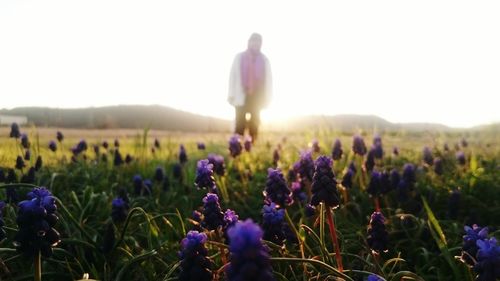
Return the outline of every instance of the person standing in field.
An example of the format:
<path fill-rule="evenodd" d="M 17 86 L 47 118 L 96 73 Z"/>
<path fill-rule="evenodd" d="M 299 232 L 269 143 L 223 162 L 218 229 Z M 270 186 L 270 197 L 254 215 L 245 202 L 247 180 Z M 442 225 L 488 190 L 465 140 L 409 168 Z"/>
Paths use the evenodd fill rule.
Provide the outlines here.
<path fill-rule="evenodd" d="M 272 92 L 272 80 L 270 64 L 266 56 L 261 52 L 262 38 L 261 34 L 253 33 L 248 40 L 248 46 L 247 50 L 236 55 L 231 68 L 228 99 L 228 102 L 235 107 L 235 134 L 245 135 L 244 134 L 247 127 L 253 142 L 257 137 L 260 120 L 260 111 L 269 104 Z"/>

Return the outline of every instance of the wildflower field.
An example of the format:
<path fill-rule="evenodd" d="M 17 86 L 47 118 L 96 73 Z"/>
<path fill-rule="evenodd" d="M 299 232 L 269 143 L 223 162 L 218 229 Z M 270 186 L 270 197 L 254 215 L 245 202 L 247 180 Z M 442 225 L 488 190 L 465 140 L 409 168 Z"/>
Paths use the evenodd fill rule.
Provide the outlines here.
<path fill-rule="evenodd" d="M 385 133 L 320 131 L 289 134 L 265 133 L 254 143 L 244 137 L 227 134 L 176 134 L 142 131 L 132 133 L 88 134 L 84 131 L 44 130 L 15 126 L 0 129 L 0 280 L 365 280 L 498 280 L 500 276 L 500 247 L 497 240 L 500 236 L 500 152 L 497 131 L 465 131 L 434 133 L 391 132 Z"/>

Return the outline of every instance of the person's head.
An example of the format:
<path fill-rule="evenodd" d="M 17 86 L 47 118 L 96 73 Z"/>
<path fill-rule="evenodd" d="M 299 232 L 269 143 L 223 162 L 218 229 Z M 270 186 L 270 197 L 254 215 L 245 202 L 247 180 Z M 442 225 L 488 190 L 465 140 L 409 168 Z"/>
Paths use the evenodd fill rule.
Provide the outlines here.
<path fill-rule="evenodd" d="M 248 41 L 248 49 L 253 52 L 260 52 L 260 51 L 262 44 L 262 37 L 261 35 L 257 33 L 253 33 L 250 37 Z"/>

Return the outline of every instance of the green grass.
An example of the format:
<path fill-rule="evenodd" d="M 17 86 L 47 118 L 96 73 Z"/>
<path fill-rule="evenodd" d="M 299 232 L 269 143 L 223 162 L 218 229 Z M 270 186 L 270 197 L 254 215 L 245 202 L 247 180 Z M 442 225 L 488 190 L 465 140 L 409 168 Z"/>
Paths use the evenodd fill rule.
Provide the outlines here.
<path fill-rule="evenodd" d="M 42 258 L 43 280 L 76 280 L 87 274 L 95 280 L 177 280 L 179 242 L 193 225 L 189 218 L 193 210 L 201 208 L 206 191 L 196 189 L 193 185 L 197 161 L 212 153 L 222 154 L 226 162 L 226 177 L 216 177 L 217 182 L 227 187 L 228 199 L 221 202 L 222 208 L 235 210 L 241 219 L 250 218 L 260 223 L 267 169 L 273 166 L 272 155 L 275 148 L 281 145 L 281 158 L 278 165 L 285 175 L 313 139 L 318 138 L 322 151 L 314 154 L 313 159 L 322 154 L 330 155 L 334 138 L 341 138 L 344 154 L 343 159 L 334 162 L 334 171 L 339 181 L 351 159 L 355 159 L 350 151 L 352 133 L 322 131 L 291 134 L 285 137 L 277 133 L 264 133 L 249 154 L 245 152 L 236 159 L 229 157 L 227 146 L 229 134 L 158 134 L 161 145 L 153 154 L 151 150 L 154 138 L 148 130 L 120 137 L 120 151 L 123 156 L 130 154 L 135 158 L 131 164 L 113 167 L 113 154 L 101 148 L 101 153 L 108 154 L 108 162 L 97 161 L 91 146 L 106 139 L 113 148 L 113 133 L 87 135 L 85 131 L 66 137 L 56 154 L 47 149 L 48 140 L 55 139 L 53 132 L 39 135 L 36 128 L 26 130 L 30 137 L 32 157 L 28 167 L 41 155 L 45 166 L 37 173 L 35 185 L 48 187 L 58 199 L 59 222 L 56 227 L 63 240 L 55 249 L 52 258 Z M 266 242 L 271 250 L 273 271 L 277 280 L 326 280 L 341 276 L 347 280 L 365 280 L 369 273 L 377 274 L 387 280 L 474 280 L 474 273 L 455 257 L 460 255 L 464 224 L 476 223 L 482 226 L 489 226 L 493 235 L 499 237 L 500 197 L 499 149 L 496 134 L 490 132 L 423 134 L 398 132 L 382 134 L 385 156 L 382 161 L 378 161 L 376 169 L 401 169 L 405 163 L 410 162 L 418 166 L 416 187 L 409 201 L 400 203 L 394 191 L 380 200 L 389 233 L 389 251 L 375 258 L 365 241 L 369 218 L 374 209 L 373 202 L 364 190 L 363 181 L 358 181 L 349 192 L 349 202 L 335 211 L 335 223 L 339 237 L 345 271 L 341 273 L 337 270 L 333 249 L 323 216 L 308 218 L 304 216 L 303 205 L 296 203 L 286 208 L 289 219 L 301 242 L 297 244 L 287 242 L 284 247 Z M 34 278 L 34 262 L 17 253 L 12 242 L 17 229 L 16 218 L 17 206 L 9 203 L 3 210 L 7 238 L 0 242 L 0 280 L 29 280 Z M 159 183 L 155 183 L 152 195 L 147 197 L 133 195 L 132 177 L 139 173 L 144 178 L 152 178 L 158 165 L 165 169 L 170 180 L 170 188 L 165 193 Z M 122 186 L 127 189 L 130 199 L 130 210 L 126 222 L 113 225 L 110 217 L 112 200 Z M 0 167 L 4 170 L 14 167 L 16 158 L 23 150 L 14 139 L 0 137 Z M 218 236 L 210 235 L 209 254 L 215 265 L 213 269 L 218 279 L 224 280 L 222 259 L 220 249 L 227 247 Z M 425 145 L 431 147 L 434 156 L 443 158 L 445 172 L 440 177 L 431 168 L 422 164 L 422 150 Z M 172 168 L 178 161 L 179 144 L 185 144 L 189 160 L 184 166 L 185 179 L 181 182 L 173 178 Z M 72 163 L 69 148 L 84 137 L 89 145 L 86 161 L 80 155 L 76 163 Z M 450 218 L 448 212 L 449 191 L 460 188 L 461 198 L 457 218 Z M 470 145 L 460 149 L 466 153 L 467 163 L 464 167 L 456 164 L 454 144 L 459 143 L 464 136 Z M 111 252 L 103 253 L 102 247 L 106 232 L 111 227 L 115 241 Z M 19 185 L 16 189 L 22 198 L 32 187 Z M 365 144 L 370 147 L 373 134 L 364 133 Z M 202 140 L 206 145 L 206 150 L 198 150 L 195 144 Z M 391 154 L 392 146 L 398 146 L 400 153 L 397 157 Z M 446 141 L 452 150 L 446 153 L 442 148 Z M 358 166 L 358 178 L 366 177 Z M 5 199 L 5 192 L 0 190 L 0 199 Z"/>

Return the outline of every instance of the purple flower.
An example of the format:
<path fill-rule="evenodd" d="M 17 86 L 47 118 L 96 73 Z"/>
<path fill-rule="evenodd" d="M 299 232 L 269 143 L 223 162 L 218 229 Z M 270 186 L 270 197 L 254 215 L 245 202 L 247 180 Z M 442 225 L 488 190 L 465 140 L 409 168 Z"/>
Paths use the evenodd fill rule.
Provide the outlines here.
<path fill-rule="evenodd" d="M 252 147 L 252 137 L 250 136 L 246 136 L 244 142 L 244 147 L 245 151 L 250 152 Z"/>
<path fill-rule="evenodd" d="M 376 171 L 371 172 L 371 176 L 369 184 L 366 190 L 370 195 L 374 197 L 379 195 L 381 192 L 381 173 Z"/>
<path fill-rule="evenodd" d="M 186 163 L 188 160 L 188 159 L 185 147 L 181 143 L 179 150 L 179 162 L 182 164 Z"/>
<path fill-rule="evenodd" d="M 266 202 L 272 202 L 276 204 L 280 207 L 284 207 L 292 203 L 291 192 L 288 187 L 282 173 L 279 169 L 275 169 L 269 168 L 268 173 L 265 190 L 263 193 L 265 197 Z"/>
<path fill-rule="evenodd" d="M 110 144 L 106 141 L 104 141 L 103 140 L 102 145 L 104 149 L 108 149 L 109 145 Z"/>
<path fill-rule="evenodd" d="M 474 260 L 478 251 L 478 247 L 476 242 L 479 240 L 486 240 L 488 236 L 488 228 L 486 227 L 482 228 L 475 224 L 472 227 L 464 226 L 465 233 L 466 233 L 463 237 L 462 255 L 461 258 L 463 261 L 470 265 L 474 265 Z"/>
<path fill-rule="evenodd" d="M 312 157 L 312 153 L 309 151 L 304 151 L 302 152 L 301 152 L 299 161 L 294 164 L 294 169 L 299 175 L 302 180 L 303 180 L 307 179 L 308 181 L 312 181 L 313 176 L 314 172 L 314 161 Z"/>
<path fill-rule="evenodd" d="M 368 231 L 367 240 L 369 246 L 374 252 L 378 253 L 387 251 L 388 238 L 388 234 L 386 230 L 385 224 L 385 218 L 382 213 L 378 212 L 374 212 L 371 216 L 370 222 L 368 227 Z"/>
<path fill-rule="evenodd" d="M 497 242 L 497 241 L 493 236 L 493 238 L 482 240 L 477 240 L 476 244 L 478 248 L 477 257 L 477 262 L 474 266 L 474 270 L 478 273 L 476 280 L 481 281 L 492 281 L 500 279 L 500 247 Z"/>
<path fill-rule="evenodd" d="M 114 146 L 115 148 L 119 148 L 120 144 L 118 139 L 115 139 L 114 142 Z"/>
<path fill-rule="evenodd" d="M 339 160 L 342 156 L 343 152 L 340 139 L 336 139 L 333 146 L 332 151 L 332 159 L 335 160 Z"/>
<path fill-rule="evenodd" d="M 198 142 L 197 145 L 198 150 L 205 150 L 206 148 L 205 143 L 202 142 Z"/>
<path fill-rule="evenodd" d="M 271 281 L 275 280 L 272 273 L 272 269 L 268 252 L 268 248 L 262 243 L 263 230 L 249 218 L 245 221 L 236 223 L 236 225 L 228 230 L 228 234 L 230 242 L 229 248 L 230 252 L 230 263 L 226 269 L 226 276 L 229 281 L 246 280 L 254 280 Z"/>
<path fill-rule="evenodd" d="M 319 156 L 315 163 L 315 172 L 313 177 L 312 186 L 312 194 L 311 205 L 317 206 L 320 202 L 324 202 L 327 207 L 337 208 L 339 206 L 340 202 L 339 194 L 336 185 L 337 184 L 332 168 L 332 161 L 329 157 L 325 156 Z"/>
<path fill-rule="evenodd" d="M 56 135 L 56 139 L 60 142 L 62 142 L 64 139 L 64 135 L 61 133 L 63 132 L 57 131 Z"/>
<path fill-rule="evenodd" d="M 279 149 L 275 148 L 277 149 L 274 149 L 273 154 L 273 164 L 276 166 L 277 165 L 279 160 L 280 160 L 280 154 Z"/>
<path fill-rule="evenodd" d="M 23 133 L 22 135 L 21 133 L 21 145 L 24 147 L 22 148 L 28 149 L 30 145 L 30 143 L 27 135 Z"/>
<path fill-rule="evenodd" d="M 460 151 L 456 153 L 456 158 L 458 163 L 463 166 L 466 164 L 466 160 L 465 155 L 463 151 Z"/>
<path fill-rule="evenodd" d="M 352 149 L 354 153 L 359 155 L 362 156 L 366 154 L 367 150 L 366 146 L 362 137 L 358 135 L 355 135 L 353 138 L 353 142 Z"/>
<path fill-rule="evenodd" d="M 28 172 L 22 176 L 21 181 L 23 183 L 33 184 L 35 181 L 35 169 L 36 168 L 32 167 L 28 170 Z"/>
<path fill-rule="evenodd" d="M 55 197 L 44 187 L 40 188 L 34 188 L 28 195 L 28 200 L 23 201 L 18 204 L 19 208 L 17 217 L 18 231 L 14 239 L 16 247 L 22 252 L 28 256 L 32 256 L 39 251 L 45 257 L 50 257 L 52 253 L 52 247 L 56 246 L 60 241 L 59 233 L 53 228 L 59 219 L 55 213 L 57 209 Z"/>
<path fill-rule="evenodd" d="M 154 146 L 156 149 L 160 149 L 160 142 L 156 137 L 154 141 Z"/>
<path fill-rule="evenodd" d="M 230 154 L 232 157 L 236 157 L 241 154 L 242 150 L 241 138 L 240 135 L 236 134 L 232 136 L 229 141 L 229 148 Z"/>
<path fill-rule="evenodd" d="M 28 149 L 25 151 L 24 160 L 29 161 L 30 161 L 31 157 L 31 153 L 29 149 Z"/>
<path fill-rule="evenodd" d="M 394 146 L 393 149 L 393 153 L 396 157 L 397 156 L 399 155 L 399 151 L 398 147 Z"/>
<path fill-rule="evenodd" d="M 232 226 L 238 222 L 239 217 L 236 213 L 236 212 L 228 208 L 224 214 L 224 219 L 226 227 L 227 228 L 231 227 Z"/>
<path fill-rule="evenodd" d="M 371 273 L 368 277 L 367 281 L 384 281 L 386 280 L 377 275 L 372 274 Z"/>
<path fill-rule="evenodd" d="M 12 123 L 11 125 L 10 138 L 16 138 L 16 139 L 20 137 L 21 136 L 20 129 L 17 123 Z"/>
<path fill-rule="evenodd" d="M 213 165 L 213 170 L 216 174 L 220 176 L 224 176 L 225 172 L 225 168 L 224 157 L 220 155 L 214 154 L 209 154 L 207 157 L 209 163 Z"/>
<path fill-rule="evenodd" d="M 15 168 L 20 170 L 24 168 L 26 166 L 22 157 L 21 156 L 17 156 L 16 161 L 16 163 Z"/>
<path fill-rule="evenodd" d="M 134 175 L 132 180 L 133 182 L 134 190 L 136 195 L 149 195 L 151 190 L 148 190 L 148 189 L 145 184 L 145 182 L 139 174 L 135 174 L 137 175 Z"/>
<path fill-rule="evenodd" d="M 442 175 L 443 173 L 443 166 L 442 159 L 438 157 L 435 157 L 433 163 L 434 168 L 434 172 L 438 175 Z"/>
<path fill-rule="evenodd" d="M 429 166 L 433 164 L 433 159 L 432 152 L 430 148 L 426 146 L 423 150 L 423 161 Z"/>
<path fill-rule="evenodd" d="M 283 230 L 285 211 L 284 209 L 278 209 L 275 203 L 271 203 L 270 205 L 264 205 L 262 210 L 262 214 L 263 218 L 262 227 L 264 231 L 264 237 L 263 235 L 264 240 L 270 241 L 276 244 L 282 244 L 285 239 L 285 235 Z"/>
<path fill-rule="evenodd" d="M 118 148 L 116 148 L 114 154 L 114 166 L 120 166 L 124 163 L 121 153 L 120 153 Z"/>
<path fill-rule="evenodd" d="M 175 163 L 173 167 L 173 177 L 179 181 L 182 181 L 183 179 L 183 174 L 182 165 L 178 163 Z"/>
<path fill-rule="evenodd" d="M 203 211 L 204 219 L 202 223 L 203 227 L 209 230 L 215 230 L 220 227 L 224 227 L 225 223 L 224 218 L 224 214 L 219 203 L 219 199 L 217 195 L 213 193 L 208 193 L 203 199 L 204 206 Z"/>
<path fill-rule="evenodd" d="M 189 231 L 186 236 L 181 242 L 181 251 L 178 253 L 181 260 L 180 267 L 181 271 L 179 275 L 179 281 L 186 281 L 197 280 L 202 281 L 212 281 L 212 275 L 211 268 L 213 267 L 213 263 L 207 258 L 208 251 L 205 245 L 207 238 L 206 234 L 195 231 Z"/>
<path fill-rule="evenodd" d="M 216 188 L 215 179 L 213 175 L 213 165 L 209 163 L 209 160 L 205 159 L 198 161 L 197 166 L 195 182 L 195 184 L 199 189 L 203 189 L 205 188 L 209 190 L 209 192 L 216 193 Z"/>
<path fill-rule="evenodd" d="M 372 171 L 375 165 L 375 152 L 373 148 L 371 148 L 368 153 L 366 159 L 364 163 L 364 166 L 367 171 Z"/>
<path fill-rule="evenodd" d="M 96 156 L 97 158 L 100 152 L 100 146 L 98 145 L 93 145 L 93 149 L 95 154 L 96 154 Z"/>
<path fill-rule="evenodd" d="M 125 161 L 126 164 L 130 164 L 133 160 L 133 157 L 129 154 L 127 153 L 124 161 Z"/>
<path fill-rule="evenodd" d="M 352 188 L 353 180 L 353 179 L 355 172 L 351 169 L 347 169 L 347 170 L 342 179 L 341 183 L 344 187 L 349 189 Z"/>
<path fill-rule="evenodd" d="M 158 182 L 162 182 L 165 177 L 165 172 L 163 168 L 164 167 L 159 166 L 155 168 L 154 180 Z"/>
<path fill-rule="evenodd" d="M 398 187 L 400 180 L 400 175 L 397 169 L 392 169 L 390 173 L 390 181 L 391 189 L 396 189 Z"/>
<path fill-rule="evenodd" d="M 125 201 L 121 198 L 119 197 L 112 200 L 112 209 L 111 216 L 114 223 L 119 223 L 124 222 L 128 214 L 128 211 L 129 207 L 126 201 Z"/>
<path fill-rule="evenodd" d="M 374 155 L 375 159 L 382 159 L 383 157 L 383 150 L 381 137 L 378 135 L 376 135 L 373 140 L 373 144 L 372 148 L 374 152 Z"/>
<path fill-rule="evenodd" d="M 297 202 L 305 202 L 307 198 L 307 196 L 304 190 L 304 186 L 303 186 L 302 182 L 298 181 L 294 181 L 293 183 L 292 181 L 291 187 L 293 200 Z"/>
<path fill-rule="evenodd" d="M 316 153 L 319 153 L 321 149 L 320 150 L 319 141 L 316 139 L 315 138 L 312 142 L 311 147 L 312 147 L 312 151 Z"/>
<path fill-rule="evenodd" d="M 466 139 L 464 138 L 462 138 L 461 143 L 462 147 L 464 147 L 464 148 L 468 146 L 468 143 Z"/>
<path fill-rule="evenodd" d="M 41 155 L 38 155 L 36 160 L 35 163 L 35 170 L 38 171 L 42 168 L 43 162 Z"/>
<path fill-rule="evenodd" d="M 414 165 L 410 163 L 406 163 L 403 167 L 403 170 L 402 179 L 408 183 L 415 183 L 416 181 L 415 167 Z"/>

